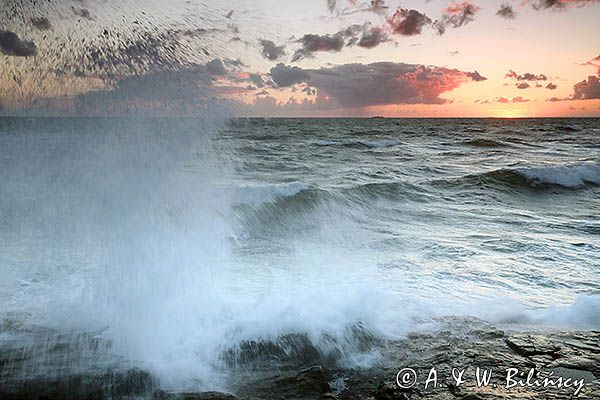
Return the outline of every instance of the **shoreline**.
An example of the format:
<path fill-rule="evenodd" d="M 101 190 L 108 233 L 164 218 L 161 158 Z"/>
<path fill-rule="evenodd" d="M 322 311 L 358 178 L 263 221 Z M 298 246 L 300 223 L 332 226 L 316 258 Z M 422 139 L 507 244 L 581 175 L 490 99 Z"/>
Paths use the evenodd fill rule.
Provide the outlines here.
<path fill-rule="evenodd" d="M 405 339 L 381 342 L 378 346 L 383 358 L 376 366 L 364 369 L 342 368 L 324 361 L 311 364 L 309 356 L 304 365 L 287 366 L 279 365 L 275 368 L 249 369 L 241 368 L 231 372 L 230 393 L 212 392 L 173 392 L 161 390 L 158 380 L 148 372 L 137 368 L 124 369 L 108 368 L 103 371 L 80 371 L 52 377 L 46 376 L 10 378 L 11 372 L 27 362 L 24 350 L 18 358 L 15 351 L 0 350 L 0 398 L 4 400 L 74 400 L 137 399 L 168 400 L 323 399 L 337 400 L 448 399 L 478 400 L 483 399 L 563 399 L 600 397 L 600 331 L 537 330 L 528 332 L 506 332 L 476 318 L 440 318 L 437 329 L 409 334 Z M 414 385 L 411 379 L 403 380 L 400 370 L 418 374 Z M 512 386 L 508 388 L 506 370 L 511 371 Z M 539 382 L 550 382 L 549 387 L 535 386 Z M 482 382 L 489 371 L 491 378 Z M 404 381 L 406 388 L 398 387 Z"/>

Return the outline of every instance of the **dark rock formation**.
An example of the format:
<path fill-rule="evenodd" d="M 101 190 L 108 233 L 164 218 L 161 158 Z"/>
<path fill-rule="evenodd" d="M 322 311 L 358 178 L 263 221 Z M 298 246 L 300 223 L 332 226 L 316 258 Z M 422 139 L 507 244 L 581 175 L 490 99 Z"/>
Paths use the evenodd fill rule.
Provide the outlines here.
<path fill-rule="evenodd" d="M 600 331 L 564 332 L 553 331 L 522 333 L 506 333 L 482 321 L 471 319 L 448 318 L 440 320 L 435 331 L 415 333 L 403 340 L 383 343 L 380 349 L 385 358 L 370 369 L 346 369 L 323 364 L 293 368 L 274 359 L 270 369 L 262 359 L 254 368 L 233 368 L 230 389 L 236 395 L 213 392 L 185 393 L 166 392 L 158 389 L 158 382 L 146 372 L 136 369 L 115 370 L 46 375 L 27 375 L 19 365 L 28 361 L 0 348 L 0 400 L 92 400 L 145 398 L 151 400 L 201 400 L 272 399 L 389 400 L 446 399 L 450 400 L 515 399 L 572 399 L 577 388 L 572 382 L 584 381 L 579 398 L 600 398 Z M 555 378 L 570 379 L 571 386 L 559 388 L 552 387 L 518 386 L 506 388 L 507 371 L 511 368 L 524 373 L 514 379 L 525 379 L 528 372 L 535 374 L 534 379 Z M 396 376 L 402 368 L 412 368 L 418 377 L 414 386 L 401 389 L 396 382 Z M 477 385 L 477 367 L 482 371 L 492 371 L 490 381 L 484 385 Z M 453 376 L 463 369 L 463 382 L 458 384 Z M 432 380 L 427 388 L 425 383 L 430 377 L 435 367 L 435 386 Z M 11 375 L 11 371 L 20 371 L 17 378 Z M 315 353 L 306 360 L 319 359 Z"/>

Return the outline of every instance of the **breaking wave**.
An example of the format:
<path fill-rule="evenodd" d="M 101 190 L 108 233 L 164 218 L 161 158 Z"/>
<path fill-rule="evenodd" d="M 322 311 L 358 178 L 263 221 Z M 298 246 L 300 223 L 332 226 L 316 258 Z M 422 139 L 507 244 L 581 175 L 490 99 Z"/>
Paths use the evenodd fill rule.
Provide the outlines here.
<path fill-rule="evenodd" d="M 534 168 L 524 169 L 518 170 L 518 173 L 525 177 L 530 182 L 534 185 L 545 185 L 543 184 L 556 185 L 571 188 L 575 188 L 591 184 L 600 184 L 600 164 L 580 164 L 582 165 L 564 166 L 557 166 Z"/>
<path fill-rule="evenodd" d="M 555 187 L 569 189 L 577 189 L 600 184 L 600 165 L 596 164 L 582 164 L 578 165 L 538 167 L 533 167 L 509 169 L 502 169 L 476 174 L 467 175 L 460 178 L 434 180 L 434 184 L 451 185 L 461 184 L 474 185 L 482 184 L 487 185 L 500 185 L 517 188 L 520 187 L 524 188 L 541 189 Z"/>

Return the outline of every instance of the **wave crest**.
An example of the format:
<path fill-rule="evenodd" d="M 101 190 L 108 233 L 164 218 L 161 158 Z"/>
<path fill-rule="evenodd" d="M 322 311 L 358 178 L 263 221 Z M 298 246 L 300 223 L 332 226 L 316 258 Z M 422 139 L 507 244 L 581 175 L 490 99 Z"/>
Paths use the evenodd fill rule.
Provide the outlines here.
<path fill-rule="evenodd" d="M 564 166 L 557 166 L 533 168 L 517 170 L 517 172 L 526 178 L 530 182 L 535 185 L 542 185 L 547 184 L 552 185 L 556 185 L 569 188 L 575 188 L 591 184 L 600 184 L 600 164 L 580 164 L 582 165 Z"/>
<path fill-rule="evenodd" d="M 464 176 L 457 179 L 436 181 L 443 183 L 445 182 L 454 185 L 458 182 L 460 184 L 467 184 L 502 185 L 512 187 L 521 187 L 539 189 L 554 187 L 559 187 L 569 189 L 578 189 L 593 185 L 600 185 L 600 164 L 582 164 L 578 165 L 561 165 L 541 167 L 535 167 L 508 169 L 501 169 Z"/>

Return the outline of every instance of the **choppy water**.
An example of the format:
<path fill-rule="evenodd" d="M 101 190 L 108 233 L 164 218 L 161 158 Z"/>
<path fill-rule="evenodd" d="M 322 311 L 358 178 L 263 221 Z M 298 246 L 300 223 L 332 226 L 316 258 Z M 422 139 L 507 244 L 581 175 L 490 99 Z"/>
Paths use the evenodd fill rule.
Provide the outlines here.
<path fill-rule="evenodd" d="M 213 388 L 225 384 L 232 370 L 252 362 L 273 365 L 287 357 L 306 362 L 305 346 L 344 365 L 366 365 L 377 361 L 379 350 L 365 344 L 365 338 L 395 338 L 415 329 L 426 329 L 435 315 L 474 315 L 494 322 L 600 328 L 600 121 L 596 119 L 463 120 L 323 119 L 235 120 L 221 130 L 202 119 L 168 120 L 60 119 L 48 120 L 4 119 L 0 125 L 0 312 L 4 320 L 0 343 L 14 345 L 31 332 L 31 326 L 63 332 L 88 332 L 107 343 L 107 360 L 140 365 L 158 375 L 165 386 L 197 385 Z M 48 357 L 37 354 L 20 374 L 47 373 Z M 76 369 L 93 362 L 80 355 L 61 359 Z M 248 343 L 275 343 L 279 348 L 253 347 L 249 356 Z M 39 333 L 47 343 L 57 339 L 51 333 Z"/>

